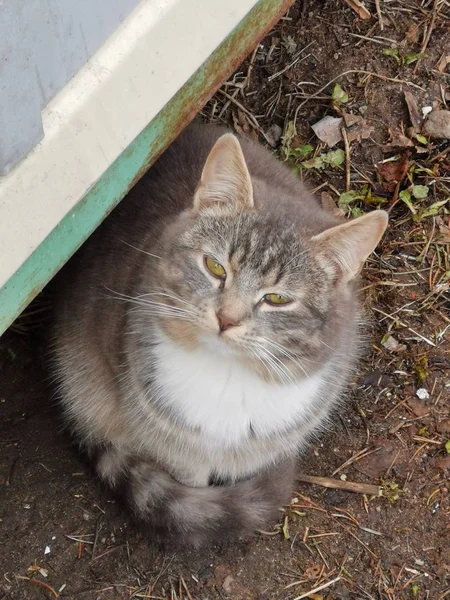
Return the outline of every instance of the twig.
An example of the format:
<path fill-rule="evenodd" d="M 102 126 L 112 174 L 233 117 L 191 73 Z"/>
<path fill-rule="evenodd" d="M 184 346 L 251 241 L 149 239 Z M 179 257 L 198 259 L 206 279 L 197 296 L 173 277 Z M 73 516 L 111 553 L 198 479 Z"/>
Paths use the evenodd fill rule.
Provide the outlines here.
<path fill-rule="evenodd" d="M 382 447 L 378 447 L 370 450 L 366 447 L 353 455 L 332 472 L 332 476 L 335 476 L 338 472 L 354 463 L 355 462 L 360 460 L 374 453 L 379 451 Z"/>
<path fill-rule="evenodd" d="M 323 91 L 333 83 L 342 77 L 344 77 L 350 74 L 363 74 L 372 76 L 382 80 L 410 86 L 425 92 L 425 89 L 409 81 L 391 78 L 375 73 L 371 71 L 355 69 L 350 69 L 334 77 L 316 92 L 307 97 L 306 99 L 297 106 L 294 117 L 294 123 L 296 123 L 299 111 L 306 103 L 320 96 Z M 228 96 L 224 91 L 218 90 L 222 93 Z"/>
<path fill-rule="evenodd" d="M 420 54 L 424 54 L 429 42 L 430 38 L 435 26 L 436 19 L 438 12 L 438 6 L 439 0 L 434 0 L 433 8 L 432 11 L 432 15 L 430 23 L 424 36 L 423 42 L 421 47 Z M 419 64 L 418 60 L 414 69 L 414 73 L 416 73 Z"/>
<path fill-rule="evenodd" d="M 347 481 L 325 477 L 321 477 L 304 475 L 297 476 L 297 479 L 302 482 L 314 484 L 333 489 L 339 489 L 355 493 L 379 496 L 382 496 L 382 490 L 380 486 Z"/>
<path fill-rule="evenodd" d="M 310 56 L 310 54 L 306 55 L 308 56 L 301 57 L 301 54 L 314 42 L 311 42 L 308 44 L 302 49 L 298 52 L 296 57 L 288 64 L 282 69 L 279 71 L 269 76 L 268 79 L 269 82 L 273 80 L 286 72 L 294 66 L 300 61 L 300 59 L 304 60 Z"/>
<path fill-rule="evenodd" d="M 17 575 L 16 578 L 19 579 L 27 581 L 43 587 L 49 591 L 55 598 L 60 598 L 60 596 L 57 591 L 48 584 L 38 579 Z"/>
<path fill-rule="evenodd" d="M 108 549 L 103 552 L 101 554 L 94 556 L 96 557 L 91 558 L 91 563 L 97 560 L 110 553 L 126 546 L 126 544 L 122 544 Z"/>
<path fill-rule="evenodd" d="M 340 575 L 332 580 L 321 585 L 315 588 L 314 588 L 303 594 L 294 598 L 294 600 L 301 600 L 310 596 L 315 593 L 325 589 L 329 587 L 339 581 L 341 579 Z"/>
<path fill-rule="evenodd" d="M 428 344 L 436 348 L 436 344 L 429 339 L 419 333 L 405 324 L 405 323 L 381 310 L 374 307 L 372 307 L 372 310 L 383 315 L 388 318 L 396 322 L 401 326 L 406 328 L 406 329 L 412 333 L 417 336 Z"/>
<path fill-rule="evenodd" d="M 266 141 L 270 144 L 270 142 L 267 138 L 264 132 L 257 121 L 254 115 L 247 109 L 237 100 L 221 89 L 219 89 L 218 92 L 225 96 L 231 103 L 236 105 L 241 111 L 249 117 L 249 121 L 250 123 Z"/>
<path fill-rule="evenodd" d="M 193 600 L 193 598 L 182 576 L 181 577 L 181 582 L 185 590 L 188 597 L 188 600 Z"/>
<path fill-rule="evenodd" d="M 343 138 L 344 144 L 346 161 L 345 162 L 346 184 L 346 192 L 350 192 L 350 185 L 351 171 L 350 173 L 351 166 L 350 151 L 350 147 L 347 132 L 344 125 L 341 129 L 341 133 Z"/>
<path fill-rule="evenodd" d="M 375 0 L 376 10 L 380 28 L 381 31 L 383 31 L 384 27 L 381 9 L 380 4 L 380 0 Z"/>
<path fill-rule="evenodd" d="M 360 0 L 345 0 L 345 1 L 358 15 L 361 19 L 367 19 L 371 18 L 371 14 L 370 13 Z"/>

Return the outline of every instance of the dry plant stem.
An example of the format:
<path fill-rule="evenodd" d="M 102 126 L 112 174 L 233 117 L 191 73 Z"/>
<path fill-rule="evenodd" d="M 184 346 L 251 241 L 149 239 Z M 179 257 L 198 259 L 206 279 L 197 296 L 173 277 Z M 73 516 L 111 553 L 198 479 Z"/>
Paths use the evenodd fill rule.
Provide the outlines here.
<path fill-rule="evenodd" d="M 262 130 L 253 114 L 248 110 L 238 101 L 233 97 L 228 94 L 223 90 L 219 88 L 218 92 L 225 96 L 231 103 L 236 105 L 240 110 L 249 117 L 250 123 L 259 134 L 270 144 L 270 143 L 265 134 L 263 130 Z"/>
<path fill-rule="evenodd" d="M 183 586 L 187 595 L 188 599 L 189 600 L 194 600 L 182 576 L 181 579 L 181 583 Z"/>
<path fill-rule="evenodd" d="M 371 71 L 355 69 L 351 69 L 341 73 L 330 80 L 322 87 L 318 91 L 313 94 L 309 96 L 302 102 L 297 106 L 295 113 L 294 119 L 294 123 L 296 123 L 297 118 L 299 110 L 308 102 L 313 99 L 315 99 L 333 83 L 342 77 L 344 77 L 350 74 L 363 74 L 375 77 L 383 81 L 387 81 L 407 85 L 415 88 L 425 92 L 426 90 L 420 86 L 408 81 L 394 78 L 390 78 L 373 72 Z"/>
<path fill-rule="evenodd" d="M 433 5 L 431 21 L 426 31 L 421 48 L 420 54 L 424 54 L 429 42 L 430 38 L 435 26 L 436 19 L 438 12 L 438 8 L 439 0 L 435 0 Z M 414 73 L 416 73 L 419 64 L 418 60 L 414 69 Z"/>
<path fill-rule="evenodd" d="M 301 600 L 310 596 L 315 593 L 325 589 L 329 587 L 340 580 L 342 578 L 339 576 L 334 579 L 315 588 L 314 588 L 303 594 L 294 598 L 294 600 Z"/>
<path fill-rule="evenodd" d="M 16 575 L 17 579 L 25 580 L 45 588 L 47 590 L 56 598 L 60 598 L 60 597 L 59 593 L 46 583 L 40 580 L 24 576 Z"/>
<path fill-rule="evenodd" d="M 360 0 L 345 0 L 345 1 L 358 15 L 361 19 L 367 19 L 371 18 L 371 14 L 370 13 Z"/>
<path fill-rule="evenodd" d="M 432 341 L 406 325 L 405 323 L 381 310 L 374 307 L 372 307 L 372 310 L 383 315 L 388 318 L 393 320 L 397 322 L 403 327 L 404 327 L 409 331 L 424 341 L 428 344 L 436 348 L 436 344 Z"/>
<path fill-rule="evenodd" d="M 332 476 L 333 477 L 338 473 L 345 468 L 358 461 L 374 453 L 379 451 L 382 447 L 378 447 L 370 450 L 370 449 L 366 447 L 360 451 L 356 453 L 339 466 L 338 468 L 333 471 Z"/>
<path fill-rule="evenodd" d="M 347 481 L 325 477 L 303 475 L 299 475 L 297 479 L 302 482 L 309 483 L 332 489 L 338 489 L 356 493 L 378 496 L 381 496 L 382 491 L 380 486 Z"/>
<path fill-rule="evenodd" d="M 375 0 L 376 10 L 380 28 L 381 31 L 383 31 L 384 27 L 381 9 L 380 4 L 380 0 Z"/>
<path fill-rule="evenodd" d="M 345 127 L 341 127 L 341 131 L 344 143 L 345 153 L 346 159 L 345 163 L 346 181 L 346 192 L 350 192 L 351 174 L 351 170 L 350 147 L 347 133 Z"/>

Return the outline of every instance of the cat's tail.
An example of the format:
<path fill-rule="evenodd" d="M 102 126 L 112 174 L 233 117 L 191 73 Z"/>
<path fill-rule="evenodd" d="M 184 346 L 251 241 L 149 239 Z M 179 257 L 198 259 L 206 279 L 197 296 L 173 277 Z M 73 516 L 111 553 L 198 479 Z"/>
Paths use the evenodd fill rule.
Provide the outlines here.
<path fill-rule="evenodd" d="M 122 475 L 113 487 L 119 487 L 123 490 L 127 503 L 137 518 L 163 537 L 177 543 L 199 546 L 209 542 L 220 541 L 247 535 L 274 523 L 279 517 L 281 507 L 289 501 L 295 473 L 295 460 L 286 459 L 263 472 L 248 479 L 231 485 L 200 487 L 188 487 L 178 482 L 160 468 L 156 464 L 132 459 L 122 470 Z"/>

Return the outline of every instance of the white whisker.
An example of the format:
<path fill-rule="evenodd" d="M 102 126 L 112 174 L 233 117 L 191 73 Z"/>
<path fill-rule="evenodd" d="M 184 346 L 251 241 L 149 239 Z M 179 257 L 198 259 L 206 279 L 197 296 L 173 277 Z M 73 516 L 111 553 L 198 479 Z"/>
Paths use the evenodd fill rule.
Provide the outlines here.
<path fill-rule="evenodd" d="M 119 241 L 128 246 L 139 252 L 144 254 L 153 258 L 156 258 L 162 260 L 162 257 L 159 256 L 155 254 L 153 254 L 149 252 L 139 248 L 125 241 L 126 240 L 119 239 Z"/>

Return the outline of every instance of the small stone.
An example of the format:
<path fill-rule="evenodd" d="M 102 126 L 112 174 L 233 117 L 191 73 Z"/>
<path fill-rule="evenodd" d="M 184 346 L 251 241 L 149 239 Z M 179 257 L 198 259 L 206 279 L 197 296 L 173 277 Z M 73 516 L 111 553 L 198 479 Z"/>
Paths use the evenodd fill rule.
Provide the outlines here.
<path fill-rule="evenodd" d="M 419 399 L 424 401 L 429 400 L 430 396 L 429 392 L 424 388 L 419 388 L 418 390 L 417 388 L 416 394 Z"/>
<path fill-rule="evenodd" d="M 437 431 L 441 434 L 450 434 L 450 419 L 445 419 L 443 420 L 438 422 L 436 426 Z"/>
<path fill-rule="evenodd" d="M 223 590 L 228 594 L 231 594 L 233 590 L 233 586 L 234 580 L 233 576 L 229 575 L 227 575 L 224 580 L 222 586 Z"/>
<path fill-rule="evenodd" d="M 450 139 L 450 111 L 446 110 L 437 110 L 430 112 L 428 118 L 424 125 L 424 132 L 433 138 L 440 139 Z"/>
<path fill-rule="evenodd" d="M 314 132 L 319 139 L 330 147 L 334 146 L 342 140 L 341 126 L 343 122 L 343 118 L 339 117 L 326 116 L 311 126 Z"/>
<path fill-rule="evenodd" d="M 44 551 L 44 555 L 46 555 L 50 554 L 51 550 L 49 546 L 46 546 Z"/>

